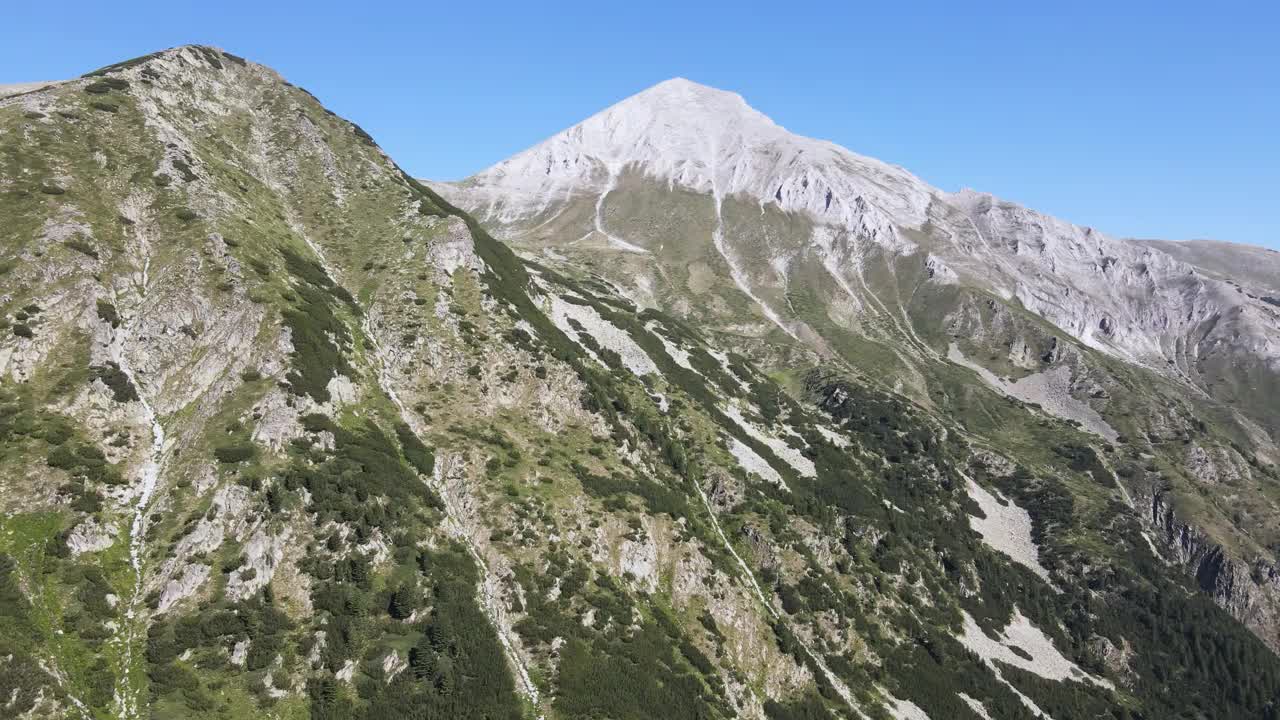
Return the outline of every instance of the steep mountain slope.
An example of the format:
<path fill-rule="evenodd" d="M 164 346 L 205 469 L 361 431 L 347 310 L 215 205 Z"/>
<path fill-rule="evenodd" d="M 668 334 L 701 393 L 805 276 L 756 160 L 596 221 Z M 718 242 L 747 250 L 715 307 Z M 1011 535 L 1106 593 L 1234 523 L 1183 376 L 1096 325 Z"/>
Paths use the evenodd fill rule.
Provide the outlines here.
<path fill-rule="evenodd" d="M 743 349 L 770 370 L 792 375 L 814 365 L 862 373 L 936 412 L 956 418 L 1001 447 L 1018 435 L 970 406 L 974 382 L 1089 429 L 1099 452 L 1114 445 L 1129 465 L 1123 487 L 1167 558 L 1178 563 L 1274 648 L 1280 649 L 1280 519 L 1274 466 L 1280 458 L 1280 311 L 1265 293 L 1246 289 L 1280 281 L 1261 262 L 1232 275 L 1238 260 L 1210 262 L 1186 247 L 1118 240 L 973 191 L 945 194 L 904 171 L 823 142 L 792 135 L 732 94 L 678 79 L 659 84 L 461 183 L 434 185 L 529 257 L 601 273 L 641 306 L 663 309 Z M 1246 249 L 1233 247 L 1213 257 L 1246 256 Z"/>
<path fill-rule="evenodd" d="M 836 363 L 772 376 L 695 325 L 626 298 L 623 287 L 572 263 L 522 261 L 463 212 L 403 173 L 365 133 L 268 69 L 211 47 L 168 49 L 0 103 L 0 667 L 3 717 L 548 718 L 1035 718 L 1272 716 L 1280 691 L 1280 661 L 1258 640 L 1158 558 L 1114 471 L 1131 478 L 1168 472 L 1159 453 L 1140 466 L 1079 428 L 1003 396 L 955 364 L 926 366 L 957 394 L 918 404 L 887 391 L 871 373 Z M 807 358 L 811 346 L 779 342 L 777 356 Z M 1062 357 L 1094 358 L 1063 340 Z M 991 322 L 980 306 L 966 322 Z"/>
<path fill-rule="evenodd" d="M 1218 241 L 1204 240 L 1179 241 L 1135 240 L 1139 243 L 1156 248 L 1194 267 L 1203 274 L 1235 284 L 1246 293 L 1280 294 L 1280 251 L 1259 247 Z"/>
<path fill-rule="evenodd" d="M 899 284 L 960 282 L 1018 302 L 1094 349 L 1165 372 L 1177 377 L 1202 354 L 1223 343 L 1259 361 L 1274 375 L 1280 355 L 1280 332 L 1269 307 L 1151 247 L 1114 239 L 969 190 L 950 195 L 930 187 L 905 171 L 822 142 L 792 135 L 747 105 L 740 96 L 677 79 L 657 85 L 464 182 L 456 195 L 506 232 L 546 237 L 545 223 L 577 223 L 587 234 L 566 233 L 564 239 L 603 241 L 618 249 L 640 252 L 661 250 L 664 231 L 632 233 L 626 224 L 655 218 L 614 209 L 609 196 L 630 179 L 709 197 L 713 240 L 740 289 L 789 335 L 801 331 L 802 321 L 782 320 L 787 308 L 770 295 L 785 291 L 799 265 L 816 260 L 855 302 L 870 302 L 862 288 L 877 262 L 894 265 L 909 257 L 918 265 Z M 767 233 L 771 220 L 732 216 L 725 203 L 751 204 L 751 216 L 777 215 L 795 231 Z M 595 206 L 594 218 L 569 209 L 583 199 Z M 904 298 L 879 298 L 897 306 Z"/>

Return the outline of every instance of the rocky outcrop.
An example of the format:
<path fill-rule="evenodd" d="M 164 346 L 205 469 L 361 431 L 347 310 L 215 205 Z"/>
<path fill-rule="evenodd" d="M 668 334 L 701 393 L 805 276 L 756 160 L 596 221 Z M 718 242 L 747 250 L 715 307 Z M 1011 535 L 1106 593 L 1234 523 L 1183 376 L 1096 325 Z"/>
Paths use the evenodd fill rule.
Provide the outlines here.
<path fill-rule="evenodd" d="M 276 534 L 269 534 L 260 529 L 249 539 L 244 548 L 244 565 L 233 571 L 227 583 L 227 596 L 234 599 L 242 599 L 248 597 L 264 587 L 269 583 L 277 567 L 283 559 L 292 534 L 287 527 L 283 532 Z"/>
<path fill-rule="evenodd" d="M 1204 532 L 1180 519 L 1168 493 L 1157 491 L 1150 500 L 1148 521 L 1155 532 L 1158 544 L 1168 559 L 1185 569 L 1195 580 L 1196 584 L 1218 604 L 1252 631 L 1273 650 L 1280 654 L 1280 567 L 1266 559 L 1258 558 L 1251 562 L 1233 557 L 1220 545 L 1209 539 Z"/>
<path fill-rule="evenodd" d="M 1128 680 L 1132 680 L 1136 676 L 1130 666 L 1130 661 L 1133 655 L 1133 651 L 1127 639 L 1123 639 L 1119 647 L 1108 638 L 1100 635 L 1091 639 L 1088 644 L 1089 650 L 1092 656 L 1105 667 L 1114 674 Z"/>
<path fill-rule="evenodd" d="M 162 613 L 170 609 L 181 600 L 196 593 L 200 587 L 209 577 L 211 570 L 208 565 L 192 563 L 187 565 L 179 576 L 167 582 L 163 589 L 156 609 L 158 613 Z"/>
<path fill-rule="evenodd" d="M 67 546 L 74 557 L 84 553 L 96 552 L 108 549 L 115 543 L 119 528 L 113 525 L 103 525 L 93 518 L 87 518 L 73 529 L 66 539 Z"/>
<path fill-rule="evenodd" d="M 741 482 L 736 479 L 732 474 L 717 466 L 713 466 L 707 473 L 707 497 L 713 509 L 719 513 L 730 511 L 741 503 L 743 499 L 744 489 Z"/>
<path fill-rule="evenodd" d="M 1245 464 L 1236 451 L 1227 448 L 1219 447 L 1206 448 L 1197 442 L 1188 444 L 1184 454 L 1187 471 L 1201 481 L 1211 485 L 1232 484 L 1238 482 L 1244 477 L 1251 477 Z"/>

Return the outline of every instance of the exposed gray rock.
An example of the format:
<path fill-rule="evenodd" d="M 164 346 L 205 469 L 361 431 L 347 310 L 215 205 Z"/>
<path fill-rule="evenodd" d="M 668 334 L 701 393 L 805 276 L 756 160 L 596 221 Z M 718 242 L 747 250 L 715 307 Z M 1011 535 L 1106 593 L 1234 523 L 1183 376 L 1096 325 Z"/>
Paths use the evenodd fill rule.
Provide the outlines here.
<path fill-rule="evenodd" d="M 242 667 L 244 666 L 251 643 L 250 639 L 244 639 L 236 642 L 229 656 L 229 662 L 234 665 Z"/>
<path fill-rule="evenodd" d="M 67 545 L 73 555 L 78 555 L 89 552 L 98 552 L 110 548 L 114 543 L 120 529 L 114 525 L 102 525 L 94 518 L 90 517 L 78 524 L 67 537 Z"/>
<path fill-rule="evenodd" d="M 251 596 L 270 582 L 277 566 L 284 557 L 286 548 L 293 534 L 288 527 L 278 534 L 272 535 L 260 529 L 252 535 L 243 550 L 245 561 L 244 565 L 234 570 L 228 580 L 226 590 L 228 597 L 238 600 Z"/>
<path fill-rule="evenodd" d="M 187 565 L 179 576 L 166 583 L 160 597 L 157 612 L 162 613 L 170 609 L 180 601 L 195 594 L 210 575 L 210 566 L 203 564 L 192 563 Z"/>
<path fill-rule="evenodd" d="M 1275 651 L 1280 652 L 1280 570 L 1271 560 L 1260 558 L 1250 562 L 1230 557 L 1221 546 L 1211 541 L 1198 529 L 1180 520 L 1169 496 L 1163 492 L 1156 492 L 1150 500 L 1149 521 L 1157 534 L 1157 542 L 1169 558 L 1192 573 L 1199 587 L 1213 598 L 1215 602 L 1247 626 Z"/>
<path fill-rule="evenodd" d="M 1239 482 L 1243 477 L 1250 477 L 1247 467 L 1236 452 L 1227 448 L 1214 447 L 1207 450 L 1197 442 L 1188 445 L 1184 455 L 1186 463 L 1185 469 L 1201 481 L 1211 485 L 1232 484 Z"/>
<path fill-rule="evenodd" d="M 726 512 L 731 510 L 743 500 L 743 488 L 740 482 L 730 473 L 718 466 L 712 466 L 707 475 L 707 497 L 716 512 Z"/>
<path fill-rule="evenodd" d="M 401 656 L 398 651 L 392 650 L 383 658 L 382 668 L 385 678 L 385 682 L 389 684 L 393 679 L 408 667 L 407 659 Z"/>

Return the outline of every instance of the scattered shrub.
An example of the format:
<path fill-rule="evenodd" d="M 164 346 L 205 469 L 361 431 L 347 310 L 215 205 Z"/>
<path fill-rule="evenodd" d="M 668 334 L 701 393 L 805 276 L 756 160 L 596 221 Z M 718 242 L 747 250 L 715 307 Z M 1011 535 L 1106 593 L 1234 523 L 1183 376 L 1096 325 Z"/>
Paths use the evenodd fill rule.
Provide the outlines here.
<path fill-rule="evenodd" d="M 203 56 L 208 64 L 215 69 L 222 70 L 224 66 L 221 61 L 218 51 L 212 48 L 205 46 L 195 46 L 194 50 Z"/>
<path fill-rule="evenodd" d="M 191 168 L 188 159 L 184 157 L 173 160 L 174 167 L 180 174 L 185 182 L 191 182 L 200 178 Z"/>
<path fill-rule="evenodd" d="M 114 362 L 109 361 L 104 365 L 90 367 L 90 383 L 94 380 L 100 380 L 112 391 L 113 399 L 121 403 L 139 400 L 139 396 L 135 387 L 126 373 Z"/>
<path fill-rule="evenodd" d="M 286 376 L 292 392 L 299 395 L 309 395 L 319 402 L 327 402 L 330 398 L 328 383 L 338 374 L 354 377 L 355 371 L 346 358 L 345 352 L 352 340 L 346 325 L 335 312 L 334 297 L 345 299 L 355 310 L 354 299 L 331 279 L 317 263 L 305 259 L 288 249 L 282 249 L 286 265 L 291 274 L 302 282 L 296 285 L 290 307 L 283 312 L 284 323 L 290 328 L 294 350 L 291 355 L 293 367 Z"/>
<path fill-rule="evenodd" d="M 425 446 L 406 423 L 397 423 L 395 429 L 402 448 L 403 453 L 411 465 L 421 474 L 429 477 L 433 474 L 435 458 L 433 452 Z"/>
<path fill-rule="evenodd" d="M 86 78 L 93 77 L 105 77 L 110 73 L 126 69 L 143 64 L 159 56 L 163 51 L 142 56 L 103 67 L 81 76 Z M 118 82 L 126 82 L 119 79 Z"/>
<path fill-rule="evenodd" d="M 362 128 L 358 125 L 354 123 L 350 123 L 353 132 L 362 143 L 371 147 L 377 147 L 376 143 L 372 137 Z"/>
<path fill-rule="evenodd" d="M 264 279 L 270 277 L 270 268 L 266 263 L 259 259 L 255 258 L 251 258 L 248 262 L 252 270 Z"/>
<path fill-rule="evenodd" d="M 114 328 L 118 328 L 122 322 L 115 306 L 110 302 L 99 298 L 96 302 L 97 315 L 100 319 L 108 323 Z"/>
<path fill-rule="evenodd" d="M 248 461 L 254 458 L 257 453 L 257 448 L 251 441 L 239 441 L 220 446 L 214 449 L 215 458 L 222 464 L 236 464 Z"/>
<path fill-rule="evenodd" d="M 116 485 L 125 482 L 116 467 L 106 461 L 105 456 L 99 448 L 94 445 L 69 440 L 51 448 L 46 457 L 46 464 L 52 467 L 64 470 L 74 478 L 100 482 L 111 485 Z M 90 507 L 101 508 L 101 498 L 87 496 Z M 82 487 L 79 492 L 84 492 Z"/>
<path fill-rule="evenodd" d="M 64 241 L 64 246 L 81 253 L 95 260 L 99 259 L 99 255 L 96 249 L 90 244 L 80 237 L 77 237 Z"/>

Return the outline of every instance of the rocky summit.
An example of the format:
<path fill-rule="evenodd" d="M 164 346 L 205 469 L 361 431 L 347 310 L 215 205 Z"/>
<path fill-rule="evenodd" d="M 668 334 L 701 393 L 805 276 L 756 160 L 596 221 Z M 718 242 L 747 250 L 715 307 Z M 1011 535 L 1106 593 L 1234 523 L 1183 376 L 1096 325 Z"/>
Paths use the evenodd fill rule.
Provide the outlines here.
<path fill-rule="evenodd" d="M 786 131 L 735 95 L 680 79 L 663 82 L 462 183 L 414 179 L 365 132 L 271 70 L 220 49 L 188 45 L 112 65 L 72 80 L 0 87 L 0 717 L 75 718 L 898 720 L 1280 718 L 1280 254 L 1237 245 L 1112 238 L 976 192 L 946 193 L 893 166 Z"/>

